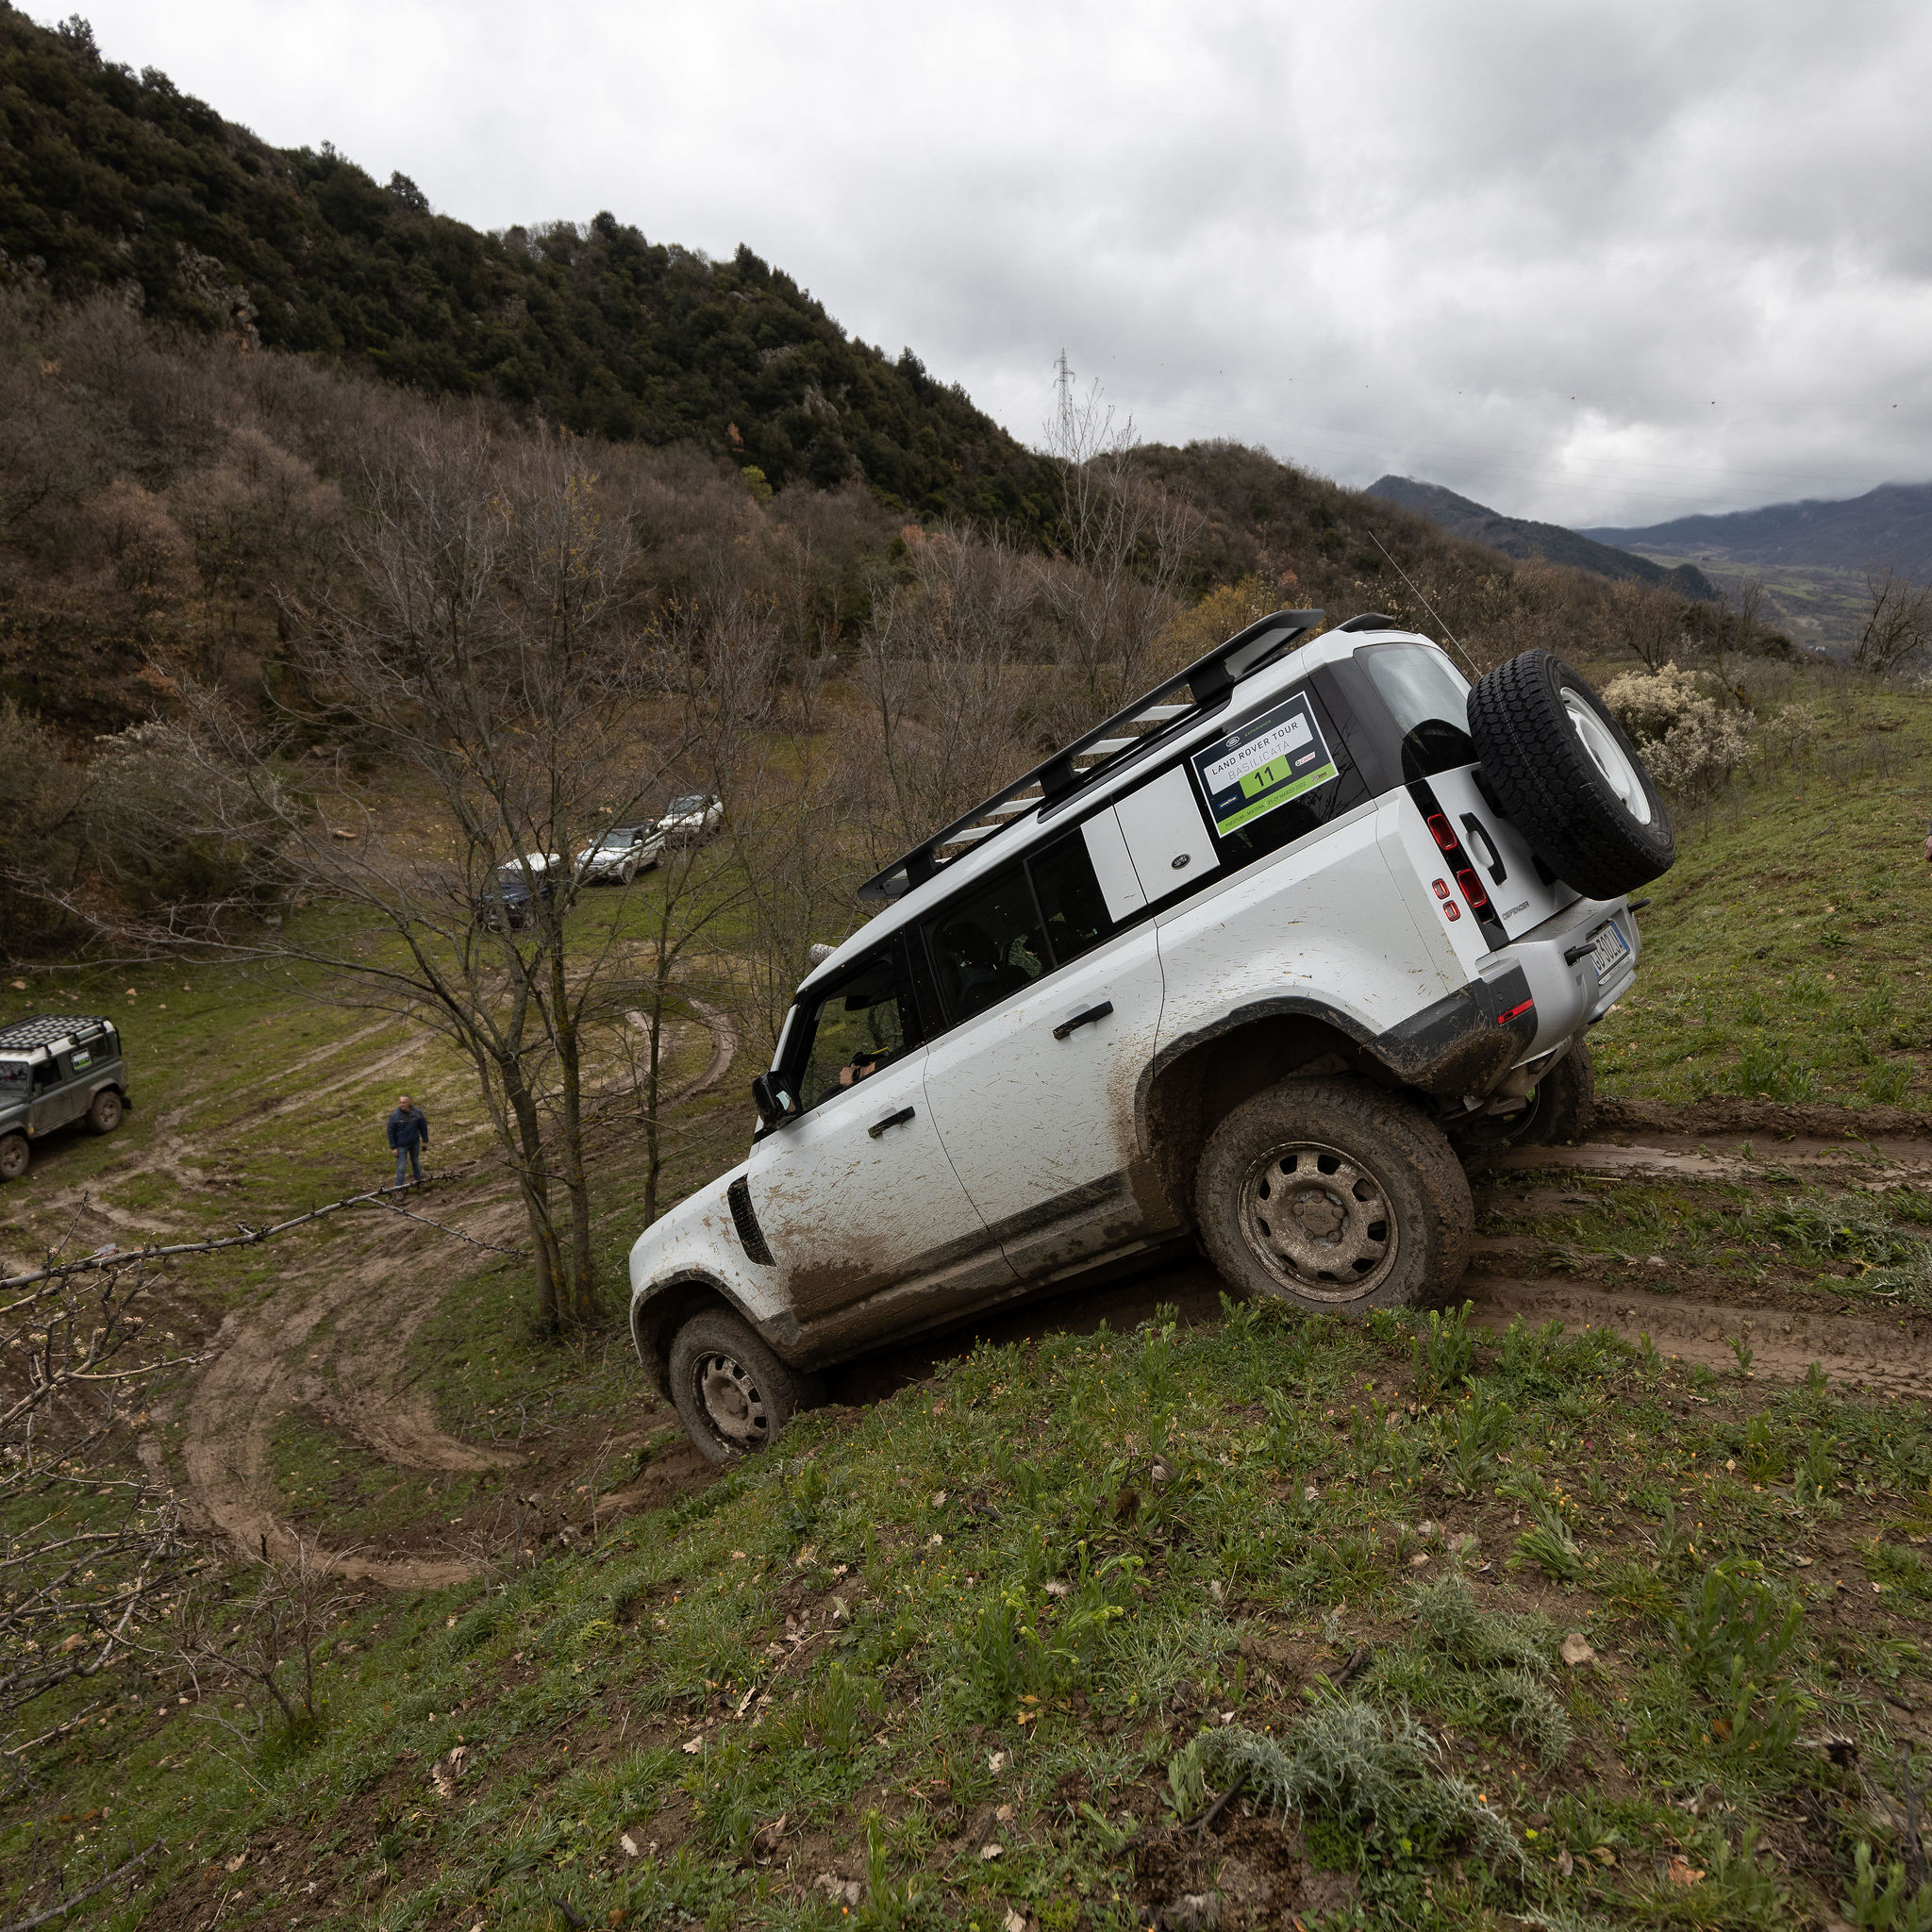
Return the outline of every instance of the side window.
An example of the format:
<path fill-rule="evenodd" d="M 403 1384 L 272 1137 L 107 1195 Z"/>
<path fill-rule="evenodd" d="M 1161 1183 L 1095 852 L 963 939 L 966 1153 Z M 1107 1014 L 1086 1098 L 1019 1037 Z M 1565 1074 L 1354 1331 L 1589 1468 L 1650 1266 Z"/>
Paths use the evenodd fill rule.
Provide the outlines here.
<path fill-rule="evenodd" d="M 1407 644 L 1389 644 L 1359 650 L 1356 658 L 1376 689 L 1401 735 L 1401 756 L 1404 781 L 1409 783 L 1476 762 L 1476 752 L 1467 729 L 1468 683 L 1441 651 Z"/>
<path fill-rule="evenodd" d="M 806 1111 L 815 1108 L 858 1083 L 893 1059 L 919 1037 L 910 1016 L 899 963 L 897 946 L 858 969 L 820 999 L 806 1024 L 799 1091 Z"/>
<path fill-rule="evenodd" d="M 957 1023 L 989 1008 L 1047 972 L 1050 954 L 1024 869 L 1016 867 L 957 898 L 924 925 L 924 930 L 948 1019 Z"/>
<path fill-rule="evenodd" d="M 1055 965 L 1064 965 L 1100 942 L 1113 930 L 1113 923 L 1082 832 L 1079 827 L 1030 858 L 1027 863 Z"/>
<path fill-rule="evenodd" d="M 1318 694 L 1303 686 L 1258 715 L 1240 724 L 1190 760 L 1224 868 L 1233 871 L 1306 836 L 1373 795 Z"/>

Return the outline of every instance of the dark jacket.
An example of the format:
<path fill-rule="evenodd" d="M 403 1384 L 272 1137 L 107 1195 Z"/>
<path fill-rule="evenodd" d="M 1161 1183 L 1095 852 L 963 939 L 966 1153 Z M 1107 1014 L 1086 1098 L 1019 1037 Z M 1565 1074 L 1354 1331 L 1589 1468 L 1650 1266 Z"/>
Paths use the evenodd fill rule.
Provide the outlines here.
<path fill-rule="evenodd" d="M 429 1139 L 429 1124 L 425 1114 L 419 1108 L 412 1107 L 408 1109 L 399 1108 L 391 1111 L 387 1121 L 388 1143 L 391 1149 L 404 1150 L 419 1146 L 427 1148 Z"/>

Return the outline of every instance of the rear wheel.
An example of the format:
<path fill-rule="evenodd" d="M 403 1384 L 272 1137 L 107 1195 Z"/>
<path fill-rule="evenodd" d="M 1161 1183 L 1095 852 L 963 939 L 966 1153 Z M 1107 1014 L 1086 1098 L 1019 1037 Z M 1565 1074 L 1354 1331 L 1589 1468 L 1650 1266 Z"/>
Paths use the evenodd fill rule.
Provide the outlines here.
<path fill-rule="evenodd" d="M 125 1111 L 125 1105 L 121 1095 L 112 1089 L 105 1089 L 95 1095 L 85 1118 L 88 1130 L 99 1136 L 113 1132 L 121 1124 Z"/>
<path fill-rule="evenodd" d="M 28 1171 L 31 1157 L 28 1143 L 25 1136 L 18 1133 L 10 1133 L 0 1138 L 0 1181 L 8 1181 L 20 1178 Z"/>
<path fill-rule="evenodd" d="M 1593 1061 L 1588 1042 L 1579 1040 L 1535 1085 L 1524 1108 L 1512 1114 L 1481 1116 L 1451 1136 L 1457 1149 L 1466 1156 L 1494 1152 L 1513 1145 L 1567 1145 L 1586 1140 L 1594 1126 L 1595 1098 Z"/>
<path fill-rule="evenodd" d="M 1196 1173 L 1196 1212 L 1204 1243 L 1219 1273 L 1248 1293 L 1272 1295 L 1311 1311 L 1353 1313 L 1410 1304 L 1425 1291 L 1452 1287 L 1466 1267 L 1473 1232 L 1473 1207 L 1465 1173 L 1441 1131 L 1416 1109 L 1361 1082 L 1291 1079 L 1265 1091 L 1235 1108 L 1211 1134 Z"/>
<path fill-rule="evenodd" d="M 815 1392 L 810 1379 L 785 1366 L 744 1322 L 724 1310 L 709 1309 L 691 1318 L 677 1331 L 670 1351 L 669 1371 L 672 1397 L 681 1420 L 705 1458 L 717 1465 L 767 1447 Z"/>

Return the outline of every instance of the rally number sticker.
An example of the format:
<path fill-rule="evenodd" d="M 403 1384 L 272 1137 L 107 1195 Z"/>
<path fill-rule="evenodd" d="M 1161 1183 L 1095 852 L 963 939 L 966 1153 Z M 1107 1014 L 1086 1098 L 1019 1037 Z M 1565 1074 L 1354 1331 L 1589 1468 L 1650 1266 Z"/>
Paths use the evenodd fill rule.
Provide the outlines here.
<path fill-rule="evenodd" d="M 1307 695 L 1299 693 L 1207 747 L 1192 761 L 1217 833 L 1224 836 L 1340 775 Z"/>

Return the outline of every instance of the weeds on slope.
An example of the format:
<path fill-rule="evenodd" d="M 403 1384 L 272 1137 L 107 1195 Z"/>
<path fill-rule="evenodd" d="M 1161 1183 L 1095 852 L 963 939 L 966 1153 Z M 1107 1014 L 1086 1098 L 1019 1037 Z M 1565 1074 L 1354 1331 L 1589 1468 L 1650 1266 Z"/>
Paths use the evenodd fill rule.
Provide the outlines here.
<path fill-rule="evenodd" d="M 173 1698 L 71 1747 L 58 1774 L 72 1824 L 34 1827 L 110 1857 L 164 1839 L 154 1882 L 118 1923 L 567 1925 L 875 1925 L 1126 1927 L 1209 1897 L 1226 1928 L 1341 1912 L 1385 1926 L 1479 1922 L 1799 1924 L 1887 1886 L 1904 1840 L 1903 1782 L 1926 1779 L 1902 1713 L 1926 1694 L 1932 1431 L 1916 1408 L 1853 1403 L 1823 1384 L 1708 1400 L 1671 1367 L 1606 1335 L 1524 1327 L 1479 1338 L 1457 1316 L 1341 1326 L 1263 1306 L 1230 1306 L 1218 1327 L 1174 1324 L 976 1351 L 873 1409 L 809 1416 L 775 1453 L 678 1505 L 515 1575 L 408 1603 L 367 1604 L 320 1667 L 313 1740 L 224 1757 L 197 1749 Z M 1540 1528 L 1570 1551 L 1561 1565 L 1512 1559 Z M 24 1813 L 0 1842 L 0 1869 L 24 1873 Z M 16 1882 L 8 1917 L 43 1903 Z"/>

